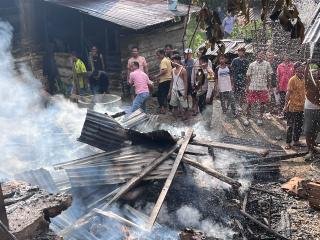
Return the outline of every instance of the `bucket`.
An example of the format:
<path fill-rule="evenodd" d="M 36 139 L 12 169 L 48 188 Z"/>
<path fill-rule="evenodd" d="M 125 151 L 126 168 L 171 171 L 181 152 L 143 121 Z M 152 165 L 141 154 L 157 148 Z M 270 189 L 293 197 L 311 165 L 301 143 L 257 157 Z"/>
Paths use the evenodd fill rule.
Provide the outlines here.
<path fill-rule="evenodd" d="M 79 107 L 93 109 L 95 105 L 100 105 L 105 108 L 121 107 L 121 97 L 116 95 L 110 94 L 96 94 L 98 95 L 82 96 L 80 97 L 78 101 L 78 103 Z"/>
<path fill-rule="evenodd" d="M 177 11 L 177 4 L 178 0 L 168 0 L 168 9 L 171 11 Z"/>

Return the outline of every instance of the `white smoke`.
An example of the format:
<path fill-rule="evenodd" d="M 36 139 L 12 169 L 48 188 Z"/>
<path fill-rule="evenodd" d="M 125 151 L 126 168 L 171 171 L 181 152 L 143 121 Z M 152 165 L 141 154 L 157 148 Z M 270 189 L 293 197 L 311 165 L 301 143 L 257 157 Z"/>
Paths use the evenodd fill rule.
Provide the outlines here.
<path fill-rule="evenodd" d="M 0 179 L 12 176 L 18 172 L 30 169 L 48 166 L 52 164 L 69 160 L 88 155 L 89 149 L 75 140 L 79 137 L 86 113 L 84 109 L 80 109 L 74 104 L 70 102 L 61 96 L 50 97 L 42 90 L 42 86 L 39 80 L 35 79 L 30 70 L 25 66 L 15 66 L 14 59 L 11 53 L 11 42 L 13 29 L 7 22 L 0 22 L 0 100 L 0 149 L 2 157 L 0 163 Z"/>
<path fill-rule="evenodd" d="M 232 239 L 232 238 L 235 233 L 230 229 L 222 226 L 208 219 L 203 219 L 203 217 L 199 211 L 195 208 L 188 206 L 182 206 L 181 208 L 177 210 L 176 214 L 179 222 L 182 226 L 195 228 L 200 230 L 206 234 L 206 236 L 211 237 L 222 239 Z"/>

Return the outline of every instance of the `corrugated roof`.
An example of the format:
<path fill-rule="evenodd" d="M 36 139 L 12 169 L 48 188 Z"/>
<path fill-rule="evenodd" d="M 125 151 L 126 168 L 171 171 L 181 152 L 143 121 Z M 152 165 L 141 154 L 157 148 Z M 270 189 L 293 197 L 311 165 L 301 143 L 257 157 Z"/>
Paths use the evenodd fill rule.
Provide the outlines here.
<path fill-rule="evenodd" d="M 174 21 L 175 17 L 180 16 L 186 16 L 188 9 L 188 5 L 178 4 L 178 11 L 169 11 L 167 1 L 159 0 L 89 0 L 43 0 L 43 1 L 70 8 L 77 10 L 85 14 L 87 14 L 124 27 L 137 30 L 142 29 L 170 21 Z M 195 12 L 200 8 L 192 6 L 191 12 Z"/>
<path fill-rule="evenodd" d="M 319 3 L 315 12 L 312 20 L 308 28 L 307 29 L 304 41 L 303 43 L 315 43 L 319 41 L 320 37 L 320 3 Z"/>
<path fill-rule="evenodd" d="M 237 54 L 237 50 L 240 48 L 245 47 L 247 53 L 253 53 L 253 45 L 250 43 L 245 43 L 244 40 L 237 40 L 227 39 L 223 39 L 222 41 L 225 45 L 226 48 L 225 53 L 230 53 Z M 211 50 L 211 48 L 208 49 L 206 55 L 213 55 L 213 56 L 217 55 L 219 50 L 217 46 L 215 46 L 214 50 Z M 199 47 L 205 46 L 205 44 L 203 44 Z"/>

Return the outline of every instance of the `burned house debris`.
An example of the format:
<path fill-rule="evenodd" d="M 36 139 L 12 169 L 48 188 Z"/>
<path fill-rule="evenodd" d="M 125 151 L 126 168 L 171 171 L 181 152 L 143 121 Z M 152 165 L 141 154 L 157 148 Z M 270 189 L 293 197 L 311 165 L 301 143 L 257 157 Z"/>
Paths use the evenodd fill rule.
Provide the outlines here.
<path fill-rule="evenodd" d="M 206 100 L 206 108 L 200 113 L 194 112 L 188 120 L 170 113 L 158 114 L 155 98 L 148 99 L 147 109 L 128 113 L 128 102 L 123 101 L 117 92 L 79 96 L 77 104 L 61 95 L 49 95 L 43 92 L 43 87 L 19 64 L 27 61 L 39 66 L 41 51 L 46 50 L 45 63 L 55 67 L 53 73 L 66 83 L 70 83 L 69 75 L 73 67 L 69 60 L 69 50 L 78 50 L 85 62 L 90 45 L 98 45 L 109 67 L 112 89 L 119 90 L 122 86 L 129 48 L 137 44 L 149 63 L 151 73 L 159 70 L 153 53 L 169 39 L 179 51 L 184 44 L 188 15 L 201 9 L 203 16 L 199 15 L 197 24 L 205 25 L 212 49 L 208 48 L 207 55 L 218 56 L 223 51 L 226 55 L 235 57 L 239 48 L 246 48 L 247 53 L 254 54 L 257 50 L 257 45 L 240 40 L 222 38 L 215 14 L 211 9 L 178 3 L 177 11 L 168 10 L 168 3 L 175 5 L 176 1 L 136 0 L 19 0 L 13 5 L 8 1 L 0 3 L 0 14 L 3 7 L 11 9 L 11 13 L 5 13 L 9 19 L 21 13 L 21 20 L 33 11 L 32 18 L 27 19 L 21 37 L 18 27 L 15 42 L 21 44 L 21 50 L 36 49 L 40 53 L 14 61 L 11 55 L 10 42 L 12 29 L 9 24 L 0 22 L 0 53 L 4 60 L 0 65 L 1 112 L 0 123 L 5 123 L 1 130 L 0 148 L 4 161 L 0 161 L 0 240 L 12 239 L 23 240 L 177 240 L 205 239 L 209 240 L 272 239 L 286 239 L 299 240 L 320 238 L 320 230 L 314 226 L 320 225 L 320 208 L 319 159 L 309 163 L 302 158 L 312 151 L 302 145 L 285 148 L 283 139 L 287 126 L 282 117 L 269 113 L 263 115 L 263 125 L 245 115 L 243 109 L 237 109 L 238 115 L 231 118 L 228 112 L 224 112 L 216 98 Z M 310 43 L 310 52 L 314 62 L 319 60 L 312 47 L 317 48 L 318 8 L 305 36 L 305 43 Z M 250 18 L 247 1 L 234 1 L 239 5 L 229 10 L 245 13 L 245 19 Z M 307 45 L 299 45 L 299 54 L 307 52 Z M 204 57 L 200 64 L 203 71 L 208 60 Z M 32 25 L 40 27 L 37 34 L 30 30 Z M 41 42 L 31 46 L 34 37 Z M 196 93 L 195 99 L 186 99 L 188 103 L 199 99 Z M 268 14 L 264 5 L 262 18 Z M 187 58 L 193 49 L 184 52 Z M 266 42 L 261 40 L 261 46 L 266 48 Z M 253 108 L 253 115 L 259 112 Z"/>

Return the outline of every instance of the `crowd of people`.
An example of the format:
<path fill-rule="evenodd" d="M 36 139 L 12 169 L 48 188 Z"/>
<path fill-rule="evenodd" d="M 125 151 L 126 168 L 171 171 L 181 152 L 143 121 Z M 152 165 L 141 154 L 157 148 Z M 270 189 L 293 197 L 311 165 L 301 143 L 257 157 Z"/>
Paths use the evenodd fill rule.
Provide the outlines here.
<path fill-rule="evenodd" d="M 301 146 L 300 137 L 303 131 L 303 124 L 305 128 L 306 140 L 309 151 L 306 159 L 311 159 L 318 150 L 316 142 L 317 135 L 320 130 L 320 70 L 316 68 L 310 71 L 309 63 L 292 62 L 288 56 L 284 54 L 279 64 L 275 58 L 273 52 L 260 51 L 256 54 L 255 61 L 251 62 L 246 58 L 245 48 L 238 48 L 238 56 L 231 61 L 224 55 L 219 55 L 214 63 L 205 54 L 206 48 L 200 48 L 197 53 L 198 58 L 194 59 L 192 49 L 185 49 L 183 57 L 168 44 L 164 49 L 156 50 L 156 55 L 159 62 L 159 71 L 156 75 L 148 77 L 148 65 L 146 59 L 140 55 L 137 47 L 132 47 L 132 57 L 128 62 L 128 83 L 135 88 L 135 95 L 131 109 L 131 113 L 139 108 L 145 109 L 145 105 L 155 85 L 157 85 L 157 97 L 160 114 L 166 114 L 169 110 L 176 118 L 180 116 L 183 120 L 203 112 L 206 105 L 211 103 L 214 98 L 219 98 L 223 115 L 230 109 L 232 117 L 237 118 L 242 112 L 245 117 L 244 125 L 248 127 L 252 113 L 252 106 L 256 104 L 259 108 L 259 115 L 256 119 L 258 125 L 262 125 L 266 110 L 287 121 L 287 127 L 286 150 L 294 146 Z"/>

